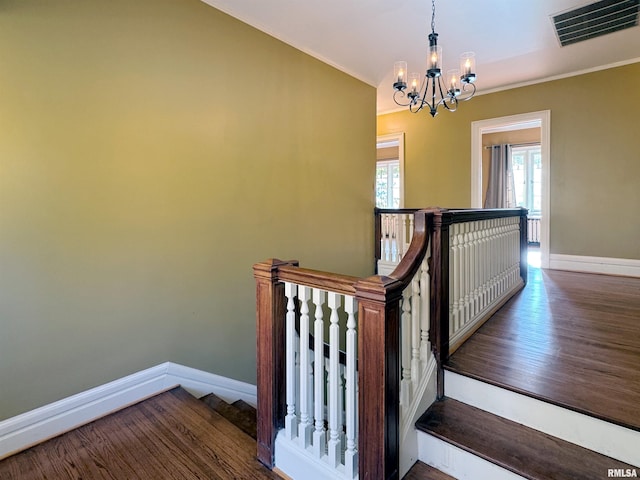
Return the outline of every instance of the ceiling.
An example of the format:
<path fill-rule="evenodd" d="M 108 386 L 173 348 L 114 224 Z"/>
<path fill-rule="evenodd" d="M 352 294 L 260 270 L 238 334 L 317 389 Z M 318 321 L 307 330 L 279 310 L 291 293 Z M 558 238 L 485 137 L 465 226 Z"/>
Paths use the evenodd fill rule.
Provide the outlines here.
<path fill-rule="evenodd" d="M 612 65 L 640 61 L 640 26 L 561 48 L 553 28 L 552 15 L 589 4 L 594 0 L 438 0 L 436 4 L 436 28 L 443 51 L 443 70 L 457 68 L 459 54 L 469 50 L 475 51 L 478 77 L 476 83 L 479 93 Z M 392 99 L 393 62 L 406 59 L 410 71 L 424 71 L 426 63 L 427 36 L 430 32 L 431 2 L 427 0 L 334 0 L 312 1 L 290 0 L 202 0 L 207 3 L 377 88 L 378 113 L 398 109 Z"/>

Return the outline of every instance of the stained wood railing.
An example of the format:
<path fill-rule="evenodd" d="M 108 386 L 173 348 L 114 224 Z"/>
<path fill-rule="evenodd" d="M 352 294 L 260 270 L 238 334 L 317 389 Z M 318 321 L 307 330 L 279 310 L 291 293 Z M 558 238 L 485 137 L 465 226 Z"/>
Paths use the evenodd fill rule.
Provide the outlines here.
<path fill-rule="evenodd" d="M 300 268 L 296 261 L 270 260 L 254 265 L 257 293 L 258 435 L 258 460 L 273 468 L 276 439 L 282 437 L 339 471 L 344 478 L 394 479 L 400 476 L 401 427 L 411 421 L 420 400 L 418 389 L 428 372 L 437 372 L 437 395 L 444 395 L 443 366 L 451 351 L 450 345 L 468 334 L 510 296 L 523 286 L 526 279 L 526 210 L 450 210 L 435 208 L 401 213 L 410 244 L 397 255 L 395 268 L 389 275 L 358 278 Z M 384 221 L 376 221 L 376 245 L 384 252 Z M 328 314 L 329 357 L 325 359 L 325 310 Z M 340 365 L 339 348 L 343 344 L 346 350 L 346 360 Z"/>

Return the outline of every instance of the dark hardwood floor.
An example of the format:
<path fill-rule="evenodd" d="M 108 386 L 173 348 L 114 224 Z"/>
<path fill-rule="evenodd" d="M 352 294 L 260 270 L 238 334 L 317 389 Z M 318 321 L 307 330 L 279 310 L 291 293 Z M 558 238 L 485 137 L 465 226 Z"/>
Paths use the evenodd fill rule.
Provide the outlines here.
<path fill-rule="evenodd" d="M 527 286 L 504 306 L 464 344 L 451 357 L 445 368 L 535 397 L 636 430 L 640 430 L 640 279 L 530 268 Z"/>
<path fill-rule="evenodd" d="M 84 479 L 137 480 L 242 479 L 280 479 L 277 475 L 259 464 L 255 458 L 256 446 L 255 441 L 213 410 L 178 387 L 74 430 L 0 461 L 0 480 Z"/>

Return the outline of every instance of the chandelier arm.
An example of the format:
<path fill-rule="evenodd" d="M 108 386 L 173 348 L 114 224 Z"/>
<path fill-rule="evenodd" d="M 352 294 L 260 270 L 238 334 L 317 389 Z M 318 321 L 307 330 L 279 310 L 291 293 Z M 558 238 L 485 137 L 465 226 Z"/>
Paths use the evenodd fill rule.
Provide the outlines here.
<path fill-rule="evenodd" d="M 469 95 L 463 98 L 458 99 L 461 101 L 467 101 L 469 100 L 475 95 L 476 91 L 476 87 L 474 83 L 464 83 L 462 87 L 462 92 L 467 93 L 469 93 Z M 468 86 L 470 86 L 472 90 L 470 93 L 466 90 Z"/>
<path fill-rule="evenodd" d="M 400 94 L 400 98 L 406 98 L 406 93 L 402 90 L 396 90 L 393 95 L 393 99 L 396 104 L 404 107 L 409 106 L 413 103 L 410 101 L 404 104 L 402 101 L 398 101 L 397 97 L 399 93 Z"/>
<path fill-rule="evenodd" d="M 443 99 L 443 104 L 446 109 L 451 112 L 455 112 L 457 110 L 458 104 L 458 100 L 455 96 L 453 97 L 449 96 L 448 99 L 450 103 Z"/>

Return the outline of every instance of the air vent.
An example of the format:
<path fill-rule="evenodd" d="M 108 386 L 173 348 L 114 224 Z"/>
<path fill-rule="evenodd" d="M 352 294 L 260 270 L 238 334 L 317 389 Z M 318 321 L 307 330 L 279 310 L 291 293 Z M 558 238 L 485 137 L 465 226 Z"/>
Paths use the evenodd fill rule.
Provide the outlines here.
<path fill-rule="evenodd" d="M 565 46 L 638 25 L 638 16 L 640 0 L 603 0 L 595 3 L 553 16 L 554 25 L 561 45 Z"/>

